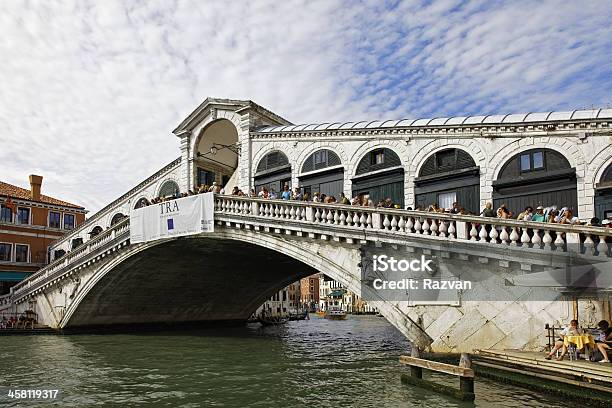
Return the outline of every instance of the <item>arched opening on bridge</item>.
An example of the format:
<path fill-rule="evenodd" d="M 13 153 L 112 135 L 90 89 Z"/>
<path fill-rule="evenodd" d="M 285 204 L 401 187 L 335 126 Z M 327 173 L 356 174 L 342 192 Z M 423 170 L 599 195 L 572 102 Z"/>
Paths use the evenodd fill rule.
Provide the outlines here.
<path fill-rule="evenodd" d="M 142 208 L 143 207 L 148 205 L 149 203 L 149 202 L 145 197 L 141 197 L 136 203 L 134 207 L 134 209 Z"/>
<path fill-rule="evenodd" d="M 180 189 L 178 185 L 175 181 L 171 180 L 166 180 L 162 185 L 159 190 L 158 197 L 171 197 L 176 195 L 180 193 Z"/>
<path fill-rule="evenodd" d="M 567 207 L 573 210 L 574 216 L 578 213 L 577 198 L 577 183 L 575 170 L 561 153 L 551 149 L 530 149 L 515 155 L 504 164 L 497 178 L 493 183 L 493 203 L 495 209 L 504 203 L 508 209 L 516 214 L 528 206 L 541 206 L 546 207 L 555 205 L 559 208 Z"/>
<path fill-rule="evenodd" d="M 374 203 L 389 198 L 402 209 L 404 206 L 404 170 L 400 158 L 393 150 L 386 148 L 379 148 L 366 153 L 357 165 L 356 175 L 352 180 L 352 195 L 355 196 L 359 194 L 368 194 Z"/>
<path fill-rule="evenodd" d="M 426 208 L 430 205 L 435 203 L 441 208 L 450 209 L 455 201 L 469 213 L 479 214 L 480 178 L 479 168 L 470 154 L 460 149 L 451 148 L 438 151 L 430 155 L 421 166 L 418 176 L 415 180 L 415 203 L 417 207 Z"/>
<path fill-rule="evenodd" d="M 310 245 L 291 244 L 275 235 L 261 235 L 256 239 L 240 230 L 229 229 L 209 235 L 148 243 L 141 246 L 129 246 L 115 254 L 107 263 L 100 264 L 91 277 L 82 283 L 59 324 L 64 329 L 93 326 L 127 325 L 132 329 L 135 324 L 163 324 L 213 322 L 233 322 L 242 324 L 270 297 L 292 283 L 317 273 L 322 273 L 341 283 L 353 293 L 361 293 L 360 278 L 349 268 L 336 262 L 337 252 L 321 253 L 313 251 Z M 426 332 L 390 302 L 376 302 L 373 306 L 410 340 L 426 345 L 431 341 Z"/>
<path fill-rule="evenodd" d="M 272 189 L 279 193 L 287 183 L 291 189 L 291 166 L 286 155 L 280 151 L 272 151 L 264 156 L 258 163 L 254 177 L 254 184 L 256 192 L 259 193 L 264 187 L 271 191 Z"/>
<path fill-rule="evenodd" d="M 111 220 L 110 226 L 114 226 L 125 218 L 127 216 L 121 213 L 118 213 L 114 215 Z"/>
<path fill-rule="evenodd" d="M 83 291 L 83 297 L 71 312 L 66 327 L 148 323 L 170 324 L 180 322 L 229 322 L 244 323 L 261 304 L 289 284 L 319 271 L 286 254 L 251 243 L 225 239 L 205 238 L 196 238 L 167 241 L 137 252 L 104 273 L 95 284 Z"/>
<path fill-rule="evenodd" d="M 300 186 L 301 186 L 304 194 L 308 193 L 312 197 L 317 192 L 330 196 L 334 196 L 337 200 L 343 191 L 344 179 L 344 168 L 338 155 L 334 152 L 328 149 L 321 149 L 311 154 L 304 162 L 301 169 L 301 173 L 298 177 Z"/>
<path fill-rule="evenodd" d="M 100 226 L 96 226 L 89 232 L 90 238 L 92 238 L 98 235 L 102 232 L 103 232 L 103 228 Z"/>
<path fill-rule="evenodd" d="M 595 188 L 595 216 L 602 220 L 609 217 L 612 217 L 612 163 L 605 170 Z"/>
<path fill-rule="evenodd" d="M 240 150 L 238 143 L 238 134 L 236 128 L 232 122 L 226 119 L 220 119 L 213 122 L 204 129 L 199 136 L 197 144 L 197 149 L 194 155 L 194 183 L 196 188 L 202 185 L 212 185 L 215 181 L 218 185 L 230 189 L 237 184 L 237 175 L 235 171 L 237 167 Z"/>

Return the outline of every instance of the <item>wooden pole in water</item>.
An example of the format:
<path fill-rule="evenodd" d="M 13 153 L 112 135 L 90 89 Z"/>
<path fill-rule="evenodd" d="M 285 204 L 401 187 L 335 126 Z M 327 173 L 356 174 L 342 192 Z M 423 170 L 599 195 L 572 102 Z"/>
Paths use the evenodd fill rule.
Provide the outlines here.
<path fill-rule="evenodd" d="M 422 367 L 410 366 L 411 377 L 422 379 Z M 416 345 L 412 344 L 411 353 L 411 357 L 419 358 L 422 356 L 421 355 L 420 351 Z"/>
<path fill-rule="evenodd" d="M 460 391 L 466 393 L 474 393 L 474 377 L 468 377 L 460 376 Z M 459 367 L 468 368 L 472 367 L 470 355 L 467 353 L 461 353 L 460 361 L 459 363 Z"/>

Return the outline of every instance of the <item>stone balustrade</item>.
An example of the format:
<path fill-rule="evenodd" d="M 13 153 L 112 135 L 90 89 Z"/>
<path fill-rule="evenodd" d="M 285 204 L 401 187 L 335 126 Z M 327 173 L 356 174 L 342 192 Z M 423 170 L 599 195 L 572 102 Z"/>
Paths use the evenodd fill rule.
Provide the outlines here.
<path fill-rule="evenodd" d="M 277 200 L 218 195 L 215 199 L 215 211 L 220 214 L 254 217 L 261 219 L 329 226 L 333 226 L 339 229 L 367 229 L 386 232 L 392 235 L 418 235 L 474 242 L 490 245 L 504 245 L 518 247 L 540 249 L 546 251 L 573 251 L 588 255 L 610 257 L 610 243 L 612 239 L 612 230 L 608 228 L 502 219 L 495 218 L 382 208 L 364 207 L 306 202 Z"/>
<path fill-rule="evenodd" d="M 57 278 L 73 268 L 77 264 L 88 259 L 91 254 L 118 238 L 126 241 L 129 237 L 129 219 L 126 218 L 114 226 L 96 236 L 87 242 L 83 244 L 59 258 L 29 277 L 11 288 L 11 292 L 7 297 L 12 297 L 20 295 L 29 291 L 41 284 Z"/>
<path fill-rule="evenodd" d="M 394 239 L 413 236 L 430 237 L 437 240 L 460 241 L 486 246 L 505 246 L 517 248 L 529 248 L 545 251 L 574 251 L 587 256 L 610 257 L 610 243 L 612 239 L 612 231 L 608 228 L 557 224 L 439 213 L 294 201 L 275 200 L 221 195 L 215 195 L 215 217 L 231 217 L 236 223 L 247 223 L 251 220 L 273 228 L 296 229 L 306 226 L 335 231 L 339 236 L 344 231 L 374 231 Z M 53 262 L 12 288 L 11 294 L 0 297 L 0 306 L 10 303 L 11 298 L 20 297 L 60 277 L 89 259 L 98 249 L 129 240 L 129 217 Z"/>

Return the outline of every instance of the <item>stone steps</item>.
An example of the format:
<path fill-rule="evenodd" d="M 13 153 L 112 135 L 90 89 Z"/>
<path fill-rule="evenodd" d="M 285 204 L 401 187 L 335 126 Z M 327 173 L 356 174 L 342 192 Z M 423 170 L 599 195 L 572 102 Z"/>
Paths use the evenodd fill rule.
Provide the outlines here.
<path fill-rule="evenodd" d="M 0 336 L 21 335 L 50 335 L 59 334 L 60 332 L 56 330 L 46 326 L 38 326 L 40 327 L 28 328 L 12 328 L 0 329 Z"/>
<path fill-rule="evenodd" d="M 583 388 L 587 388 L 612 394 L 612 365 L 605 363 L 598 363 L 582 361 L 559 361 L 545 360 L 540 353 L 511 352 L 492 350 L 479 350 L 474 355 L 474 365 L 523 375 Z"/>
<path fill-rule="evenodd" d="M 609 379 L 612 383 L 612 364 L 587 362 L 587 361 L 567 361 L 545 360 L 542 353 L 535 353 L 523 354 L 520 352 L 511 352 L 492 350 L 480 350 L 475 354 L 480 358 L 485 358 L 503 362 L 523 364 L 553 371 L 559 371 L 566 372 L 571 371 L 577 373 L 596 375 Z"/>

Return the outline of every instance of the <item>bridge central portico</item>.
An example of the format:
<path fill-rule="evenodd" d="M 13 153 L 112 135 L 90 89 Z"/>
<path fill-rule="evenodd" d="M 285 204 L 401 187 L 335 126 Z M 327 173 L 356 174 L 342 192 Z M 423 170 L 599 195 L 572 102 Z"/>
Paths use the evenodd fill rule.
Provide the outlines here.
<path fill-rule="evenodd" d="M 331 195 L 356 193 L 383 194 L 412 207 L 429 200 L 445 203 L 460 200 L 477 211 L 488 200 L 518 204 L 531 200 L 562 199 L 574 206 L 581 218 L 606 211 L 607 167 L 612 161 L 609 143 L 612 111 L 606 110 L 407 121 L 367 122 L 297 126 L 249 101 L 207 99 L 173 131 L 180 141 L 181 156 L 97 213 L 53 246 L 53 262 L 16 286 L 8 296 L 0 297 L 0 308 L 20 312 L 34 307 L 42 324 L 65 329 L 125 324 L 218 321 L 244 322 L 266 298 L 291 282 L 317 272 L 325 273 L 366 299 L 415 344 L 441 351 L 465 351 L 475 347 L 538 348 L 543 325 L 572 318 L 576 304 L 571 299 L 556 301 L 559 291 L 507 285 L 527 275 L 573 264 L 601 263 L 609 260 L 610 231 L 603 228 L 396 209 L 215 195 L 215 233 L 135 244 L 129 242 L 130 213 L 155 198 L 195 189 L 202 184 L 224 186 L 227 194 L 234 185 L 246 192 L 255 186 L 279 190 L 284 183 Z M 480 280 L 476 295 L 460 290 L 452 301 L 415 302 L 386 298 L 370 288 L 365 277 L 372 268 L 372 257 L 380 253 L 436 258 L 443 272 L 459 279 L 469 276 Z M 606 311 L 600 295 L 580 300 L 584 319 L 594 320 Z"/>

